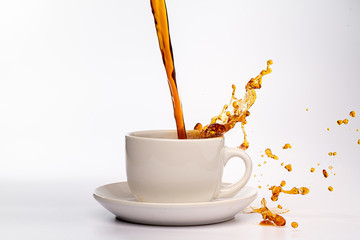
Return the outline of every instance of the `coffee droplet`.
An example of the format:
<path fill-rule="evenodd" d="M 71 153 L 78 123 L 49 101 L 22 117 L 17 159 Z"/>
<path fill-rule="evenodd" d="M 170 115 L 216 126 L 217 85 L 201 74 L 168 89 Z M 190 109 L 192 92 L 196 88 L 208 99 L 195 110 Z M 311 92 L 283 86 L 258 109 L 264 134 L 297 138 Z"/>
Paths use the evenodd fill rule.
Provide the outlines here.
<path fill-rule="evenodd" d="M 276 214 L 274 222 L 277 226 L 285 226 L 286 224 L 286 220 L 280 215 Z"/>
<path fill-rule="evenodd" d="M 355 111 L 352 111 L 348 114 L 352 117 L 355 117 L 356 115 Z"/>
<path fill-rule="evenodd" d="M 280 186 L 284 187 L 286 184 L 286 183 L 283 179 L 280 184 Z"/>
<path fill-rule="evenodd" d="M 328 189 L 331 193 L 333 191 L 333 187 L 331 186 L 329 186 Z"/>
<path fill-rule="evenodd" d="M 297 228 L 298 227 L 298 223 L 296 222 L 292 222 L 291 225 L 293 228 Z"/>
<path fill-rule="evenodd" d="M 323 174 L 326 179 L 329 175 L 325 169 L 323 169 Z"/>
<path fill-rule="evenodd" d="M 270 148 L 268 148 L 265 150 L 265 154 L 270 158 L 274 158 L 272 159 L 278 160 L 278 157 L 272 153 L 272 152 Z"/>
<path fill-rule="evenodd" d="M 315 168 L 311 168 L 310 171 L 310 172 L 314 172 L 315 170 Z"/>
<path fill-rule="evenodd" d="M 289 164 L 285 166 L 285 170 L 286 168 L 290 173 L 292 171 L 292 167 L 291 164 Z"/>
<path fill-rule="evenodd" d="M 283 149 L 288 149 L 293 147 L 288 143 L 286 143 L 283 147 Z"/>

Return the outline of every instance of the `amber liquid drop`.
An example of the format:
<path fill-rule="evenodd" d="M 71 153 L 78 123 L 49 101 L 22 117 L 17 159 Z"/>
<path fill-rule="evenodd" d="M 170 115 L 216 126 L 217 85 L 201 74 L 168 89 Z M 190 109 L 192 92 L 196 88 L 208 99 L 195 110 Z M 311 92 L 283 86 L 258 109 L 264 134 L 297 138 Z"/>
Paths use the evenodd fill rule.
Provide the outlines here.
<path fill-rule="evenodd" d="M 176 121 L 178 139 L 186 139 L 186 133 L 181 103 L 176 82 L 176 77 L 174 63 L 172 48 L 169 31 L 167 12 L 165 0 L 151 0 L 152 13 L 153 13 L 160 49 L 167 76 L 173 104 L 175 121 Z"/>

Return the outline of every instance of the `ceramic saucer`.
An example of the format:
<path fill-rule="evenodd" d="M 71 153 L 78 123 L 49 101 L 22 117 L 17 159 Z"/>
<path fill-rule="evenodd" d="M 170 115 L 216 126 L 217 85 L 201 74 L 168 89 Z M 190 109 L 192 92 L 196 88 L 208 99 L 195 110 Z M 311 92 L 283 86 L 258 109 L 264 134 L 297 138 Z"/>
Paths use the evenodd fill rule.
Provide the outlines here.
<path fill-rule="evenodd" d="M 120 182 L 104 185 L 96 188 L 93 194 L 94 198 L 104 207 L 109 211 L 115 215 L 118 219 L 136 223 L 156 225 L 199 225 L 217 223 L 232 219 L 237 214 L 257 198 L 257 192 L 253 187 L 246 186 L 237 194 L 233 198 L 219 199 L 210 202 L 190 203 L 148 203 L 136 201 L 129 189 L 127 182 Z"/>

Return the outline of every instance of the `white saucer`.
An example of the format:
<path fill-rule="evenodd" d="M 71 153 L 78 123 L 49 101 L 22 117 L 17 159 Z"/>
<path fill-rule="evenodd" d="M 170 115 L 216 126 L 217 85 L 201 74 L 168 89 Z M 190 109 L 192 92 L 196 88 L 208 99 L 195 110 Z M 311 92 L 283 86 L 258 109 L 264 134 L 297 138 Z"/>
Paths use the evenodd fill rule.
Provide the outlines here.
<path fill-rule="evenodd" d="M 104 207 L 116 216 L 118 219 L 136 223 L 156 225 L 199 225 L 216 223 L 226 221 L 231 219 L 242 210 L 247 207 L 250 203 L 256 199 L 257 195 L 257 191 L 252 187 L 246 186 L 237 194 L 233 198 L 219 199 L 210 202 L 192 203 L 151 203 L 137 202 L 131 193 L 128 186 L 127 182 L 120 182 L 106 185 L 96 188 L 93 194 L 94 198 Z"/>

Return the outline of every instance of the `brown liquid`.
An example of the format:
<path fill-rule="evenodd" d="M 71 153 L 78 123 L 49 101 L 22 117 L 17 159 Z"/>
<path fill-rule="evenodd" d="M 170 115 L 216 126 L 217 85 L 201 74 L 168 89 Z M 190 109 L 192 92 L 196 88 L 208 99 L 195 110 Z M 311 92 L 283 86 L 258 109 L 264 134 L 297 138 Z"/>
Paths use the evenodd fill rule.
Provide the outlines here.
<path fill-rule="evenodd" d="M 270 226 L 275 224 L 277 226 L 283 226 L 286 224 L 286 220 L 281 216 L 270 211 L 267 207 L 265 198 L 263 198 L 261 202 L 261 206 L 262 205 L 260 208 L 252 208 L 252 211 L 261 214 L 263 218 L 263 221 L 260 222 L 260 225 L 270 225 Z"/>
<path fill-rule="evenodd" d="M 298 227 L 298 223 L 296 222 L 292 222 L 291 225 L 293 228 L 297 228 Z"/>
<path fill-rule="evenodd" d="M 322 170 L 322 171 L 325 178 L 327 178 L 329 175 L 325 169 Z"/>
<path fill-rule="evenodd" d="M 290 172 L 292 171 L 292 167 L 291 164 L 287 164 L 284 168 Z"/>
<path fill-rule="evenodd" d="M 349 120 L 347 119 L 343 119 L 345 120 L 338 120 L 337 123 L 339 125 L 344 124 L 348 124 Z"/>
<path fill-rule="evenodd" d="M 275 226 L 275 224 L 271 221 L 267 219 L 262 221 L 258 224 L 260 225 L 265 226 Z"/>
<path fill-rule="evenodd" d="M 267 157 L 272 158 L 276 160 L 278 160 L 278 156 L 274 155 L 271 150 L 272 149 L 268 148 L 265 150 L 265 155 L 266 153 Z"/>
<path fill-rule="evenodd" d="M 284 184 L 279 185 L 281 186 L 273 186 L 268 189 L 272 191 L 272 195 L 271 200 L 273 201 L 277 201 L 280 194 L 280 193 L 291 194 L 298 194 L 305 195 L 309 193 L 309 189 L 305 187 L 302 187 L 298 188 L 294 187 L 290 190 L 285 190 L 282 188 Z"/>
<path fill-rule="evenodd" d="M 217 116 L 213 117 L 210 123 L 204 127 L 200 124 L 196 124 L 195 129 L 199 131 L 202 138 L 208 138 L 221 136 L 228 131 L 234 127 L 236 123 L 240 122 L 242 130 L 244 135 L 244 139 L 243 143 L 239 147 L 245 150 L 249 147 L 249 143 L 247 140 L 247 136 L 244 127 L 246 123 L 246 117 L 250 115 L 249 109 L 254 103 L 256 99 L 256 94 L 255 89 L 260 89 L 262 82 L 262 77 L 272 72 L 270 66 L 272 64 L 272 60 L 267 61 L 267 66 L 266 70 L 262 70 L 258 76 L 252 79 L 246 84 L 245 89 L 246 90 L 245 95 L 243 99 L 237 99 L 235 96 L 235 91 L 236 89 L 235 85 L 231 85 L 233 89 L 231 99 L 229 104 L 224 106 L 222 112 Z"/>
<path fill-rule="evenodd" d="M 174 63 L 172 48 L 169 32 L 169 29 L 167 13 L 165 2 L 165 0 L 151 0 L 151 5 L 156 27 L 159 44 L 160 49 L 167 76 L 173 104 L 175 121 L 176 121 L 178 139 L 186 139 L 186 133 L 181 103 L 176 82 L 176 77 Z"/>
<path fill-rule="evenodd" d="M 288 149 L 293 147 L 288 143 L 286 143 L 283 147 L 283 149 Z"/>
<path fill-rule="evenodd" d="M 280 184 L 280 186 L 284 187 L 286 184 L 286 183 L 283 179 Z"/>

